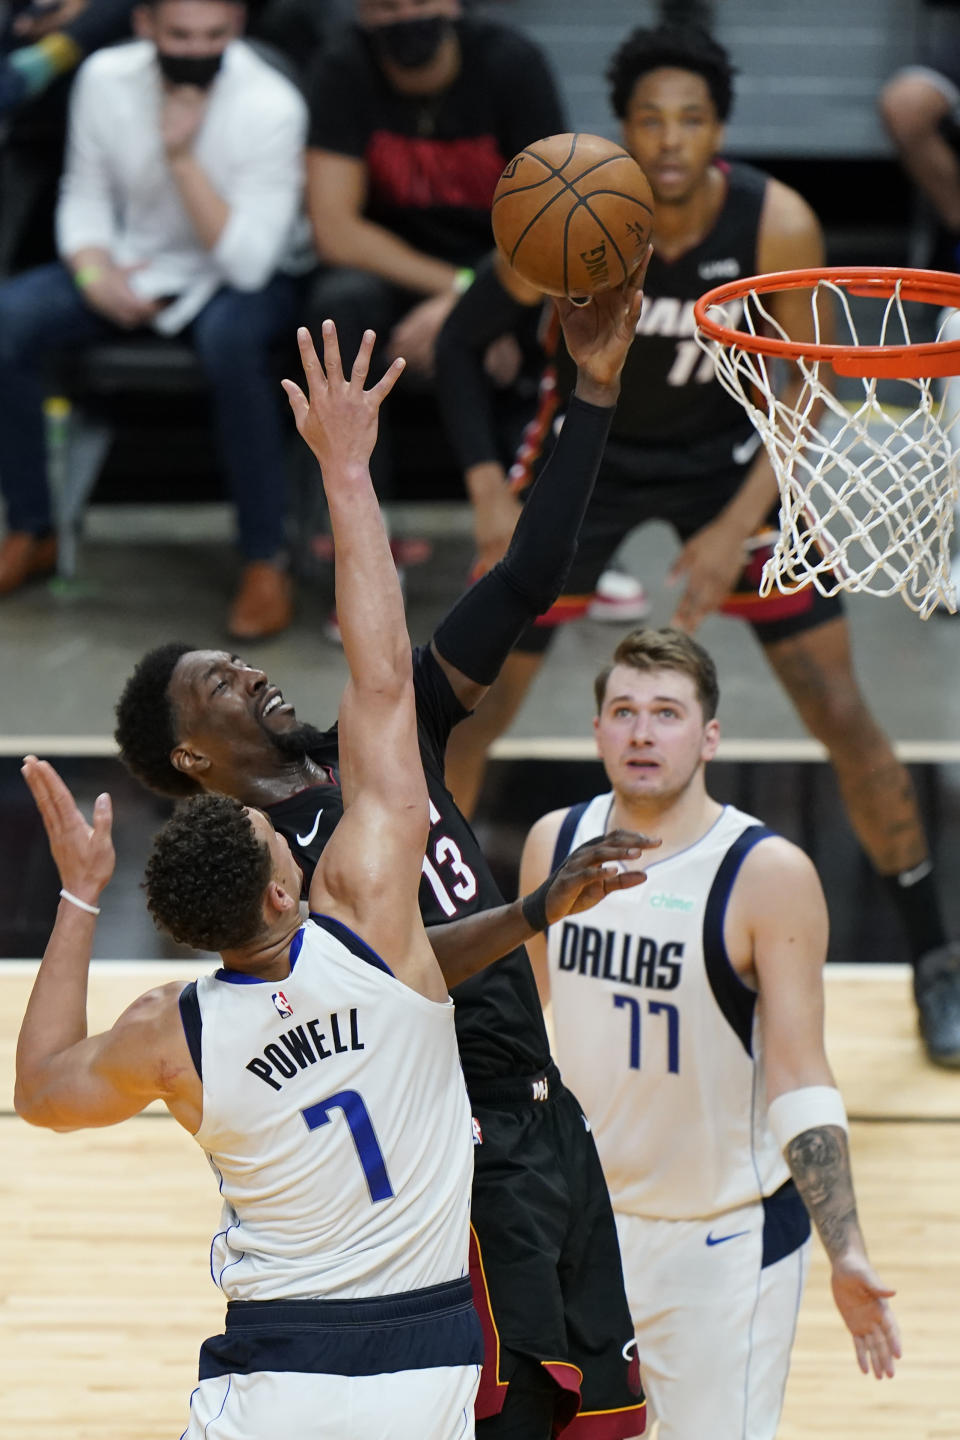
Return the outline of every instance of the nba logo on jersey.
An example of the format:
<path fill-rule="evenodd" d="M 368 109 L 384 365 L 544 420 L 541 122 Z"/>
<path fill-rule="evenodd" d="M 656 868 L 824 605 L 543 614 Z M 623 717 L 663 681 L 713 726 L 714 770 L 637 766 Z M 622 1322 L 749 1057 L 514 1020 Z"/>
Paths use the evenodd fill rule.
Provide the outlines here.
<path fill-rule="evenodd" d="M 481 1126 L 475 1117 L 472 1117 L 472 1127 L 473 1141 L 474 1145 L 481 1145 L 483 1141 Z"/>
<path fill-rule="evenodd" d="M 292 1016 L 293 1012 L 293 1008 L 290 1004 L 282 991 L 276 991 L 272 996 L 273 1003 L 279 1015 L 283 1018 Z"/>

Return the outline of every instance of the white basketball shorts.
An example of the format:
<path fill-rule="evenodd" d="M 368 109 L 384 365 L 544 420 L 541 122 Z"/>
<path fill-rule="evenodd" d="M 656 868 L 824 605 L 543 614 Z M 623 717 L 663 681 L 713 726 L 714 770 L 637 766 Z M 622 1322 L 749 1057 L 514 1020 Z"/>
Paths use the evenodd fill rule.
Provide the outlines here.
<path fill-rule="evenodd" d="M 362 1376 L 292 1372 L 259 1372 L 218 1376 L 201 1381 L 191 1397 L 189 1424 L 180 1440 L 276 1440 L 281 1435 L 303 1440 L 474 1440 L 474 1402 L 480 1375 L 479 1365 L 460 1367 L 444 1367 Z"/>
<path fill-rule="evenodd" d="M 661 1440 L 775 1440 L 782 1405 L 796 1323 L 809 1258 L 809 1227 L 798 1222 L 783 1254 L 784 1242 L 771 1248 L 769 1227 L 764 1255 L 764 1204 L 753 1204 L 706 1221 L 651 1220 L 620 1214 L 616 1216 L 625 1279 L 648 1406 L 648 1427 L 658 1418 Z"/>

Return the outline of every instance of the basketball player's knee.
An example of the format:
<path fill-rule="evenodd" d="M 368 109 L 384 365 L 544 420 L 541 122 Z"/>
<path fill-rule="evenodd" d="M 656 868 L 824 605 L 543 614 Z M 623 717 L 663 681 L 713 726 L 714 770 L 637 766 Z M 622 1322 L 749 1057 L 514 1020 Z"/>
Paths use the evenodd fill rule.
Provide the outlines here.
<path fill-rule="evenodd" d="M 879 729 L 853 677 L 845 675 L 842 679 L 829 680 L 817 689 L 814 701 L 807 714 L 809 728 L 815 737 L 830 749 L 841 747 L 861 747 Z"/>

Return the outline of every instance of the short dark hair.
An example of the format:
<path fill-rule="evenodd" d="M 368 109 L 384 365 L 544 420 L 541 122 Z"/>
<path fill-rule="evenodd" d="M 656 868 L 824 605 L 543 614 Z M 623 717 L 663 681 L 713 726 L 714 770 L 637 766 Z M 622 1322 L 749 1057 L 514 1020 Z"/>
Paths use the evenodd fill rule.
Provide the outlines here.
<path fill-rule="evenodd" d="M 637 28 L 628 35 L 610 61 L 607 72 L 612 107 L 617 117 L 624 120 L 637 80 L 652 70 L 667 67 L 691 71 L 702 76 L 706 83 L 719 119 L 725 122 L 730 112 L 733 94 L 732 82 L 735 71 L 726 52 L 700 24 L 666 24 L 653 28 Z"/>
<path fill-rule="evenodd" d="M 683 631 L 668 626 L 658 629 L 644 627 L 630 632 L 616 647 L 611 662 L 599 672 L 594 683 L 597 712 L 602 710 L 610 674 L 616 665 L 626 665 L 645 672 L 661 669 L 676 671 L 687 675 L 693 680 L 705 722 L 715 718 L 719 702 L 719 684 L 714 661 L 705 649 Z"/>
<path fill-rule="evenodd" d="M 115 734 L 122 762 L 131 773 L 151 790 L 176 798 L 202 793 L 202 787 L 175 767 L 169 757 L 179 738 L 176 732 L 174 708 L 168 693 L 173 672 L 180 658 L 198 647 L 181 642 L 170 642 L 153 649 L 143 657 L 126 683 L 115 709 L 117 723 Z"/>
<path fill-rule="evenodd" d="M 156 923 L 168 931 L 176 941 L 204 950 L 219 951 L 241 947 L 254 939 L 263 928 L 262 898 L 272 872 L 270 851 L 257 837 L 245 808 L 234 798 L 216 794 L 202 794 L 182 803 L 156 836 L 144 877 L 148 907 Z"/>

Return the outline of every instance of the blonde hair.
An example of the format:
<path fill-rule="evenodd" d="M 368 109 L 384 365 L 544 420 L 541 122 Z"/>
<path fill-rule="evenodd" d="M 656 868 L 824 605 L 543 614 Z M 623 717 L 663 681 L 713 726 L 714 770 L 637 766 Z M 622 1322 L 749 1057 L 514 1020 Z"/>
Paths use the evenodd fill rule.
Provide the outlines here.
<path fill-rule="evenodd" d="M 611 662 L 600 671 L 593 682 L 598 715 L 602 709 L 611 672 L 618 665 L 629 666 L 639 671 L 672 670 L 689 676 L 693 680 L 705 722 L 715 717 L 719 701 L 719 687 L 715 664 L 707 651 L 683 631 L 668 626 L 658 629 L 644 627 L 630 632 L 616 647 Z"/>

